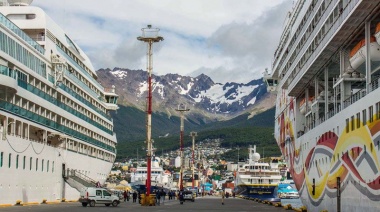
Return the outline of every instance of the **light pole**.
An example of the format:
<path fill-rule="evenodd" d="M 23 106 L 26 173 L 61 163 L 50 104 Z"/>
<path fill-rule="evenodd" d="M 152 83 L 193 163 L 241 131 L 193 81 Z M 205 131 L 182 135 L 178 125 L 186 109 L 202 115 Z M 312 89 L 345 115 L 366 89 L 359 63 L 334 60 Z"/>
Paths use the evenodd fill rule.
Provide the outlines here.
<path fill-rule="evenodd" d="M 181 113 L 180 120 L 180 156 L 181 160 L 180 169 L 180 177 L 179 182 L 180 186 L 179 189 L 182 190 L 183 190 L 183 180 L 184 162 L 183 145 L 184 126 L 184 112 L 186 112 L 190 110 L 191 109 L 187 109 L 186 105 L 182 104 L 179 104 L 177 109 L 175 110 L 178 111 Z"/>
<path fill-rule="evenodd" d="M 146 195 L 148 196 L 150 195 L 151 181 L 151 164 L 152 150 L 151 127 L 152 102 L 152 72 L 153 68 L 152 61 L 152 54 L 153 56 L 152 49 L 153 43 L 162 41 L 164 37 L 158 36 L 159 29 L 158 28 L 154 28 L 153 29 L 151 25 L 148 25 L 147 28 L 142 28 L 142 36 L 137 37 L 138 40 L 144 42 L 148 44 L 147 59 L 148 84 L 148 96 L 147 119 L 147 134 L 146 138 L 147 150 L 147 171 L 146 190 L 147 188 Z"/>
<path fill-rule="evenodd" d="M 194 156 L 195 146 L 195 137 L 197 136 L 197 132 L 191 132 L 190 135 L 192 138 L 192 187 L 194 190 L 194 164 L 195 160 Z M 198 177 L 199 179 L 199 176 Z"/>

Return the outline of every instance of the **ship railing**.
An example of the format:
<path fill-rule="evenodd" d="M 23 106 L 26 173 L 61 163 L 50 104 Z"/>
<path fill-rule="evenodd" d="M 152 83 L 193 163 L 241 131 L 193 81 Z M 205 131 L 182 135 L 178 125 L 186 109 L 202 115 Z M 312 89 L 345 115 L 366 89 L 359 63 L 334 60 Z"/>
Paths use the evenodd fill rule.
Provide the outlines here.
<path fill-rule="evenodd" d="M 317 57 L 321 52 L 323 48 L 325 48 L 337 31 L 341 26 L 344 20 L 348 17 L 350 13 L 360 0 L 352 0 L 346 4 L 342 9 L 338 16 L 334 21 L 329 29 L 325 30 L 328 31 L 323 35 L 318 43 L 317 47 L 305 58 L 305 62 L 303 64 L 299 64 L 299 62 L 304 55 L 309 52 L 307 51 L 309 47 L 316 35 L 320 31 L 315 30 L 311 33 L 309 37 L 309 41 L 303 45 L 303 49 L 299 52 L 296 58 L 289 69 L 289 71 L 284 75 L 288 75 L 288 85 L 294 82 L 298 82 L 304 74 L 298 74 L 301 70 L 305 71 L 310 68 L 312 64 Z M 324 22 L 320 20 L 315 29 L 319 29 Z M 296 66 L 300 66 L 299 72 L 298 70 L 296 74 L 294 70 Z M 323 14 L 324 19 L 319 19 L 324 21 L 327 17 L 327 13 Z M 293 70 L 290 74 L 290 70 Z"/>
<path fill-rule="evenodd" d="M 31 38 L 23 31 L 18 27 L 2 14 L 0 12 L 0 24 L 1 24 L 8 29 L 14 33 L 31 46 L 36 50 L 42 54 L 44 54 L 46 50 L 35 41 Z"/>
<path fill-rule="evenodd" d="M 313 121 L 312 121 L 307 125 L 308 127 L 306 131 L 308 131 L 312 129 L 327 120 L 331 118 L 341 111 L 342 110 L 348 107 L 361 99 L 367 95 L 367 93 L 366 88 L 363 88 L 343 101 L 343 105 L 342 109 L 340 105 L 336 106 L 336 111 L 335 109 L 329 110 L 326 116 L 322 115 L 317 120 Z M 379 88 L 380 82 L 380 77 L 375 79 L 370 83 L 369 89 L 369 93 Z M 301 137 L 304 133 L 299 133 L 297 137 Z"/>
<path fill-rule="evenodd" d="M 92 185 L 96 186 L 97 182 L 91 178 L 74 169 L 67 169 L 67 177 L 77 177 L 81 179 L 90 184 L 94 184 Z"/>

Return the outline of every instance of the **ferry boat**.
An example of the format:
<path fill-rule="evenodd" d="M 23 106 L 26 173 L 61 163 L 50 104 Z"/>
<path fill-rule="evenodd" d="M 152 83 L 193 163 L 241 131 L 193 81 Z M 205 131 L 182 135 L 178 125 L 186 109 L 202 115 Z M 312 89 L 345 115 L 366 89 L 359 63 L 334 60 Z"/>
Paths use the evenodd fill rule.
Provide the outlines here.
<path fill-rule="evenodd" d="M 297 0 L 287 17 L 286 24 L 275 52 L 271 71 L 265 71 L 264 78 L 268 85 L 268 91 L 277 92 L 275 120 L 275 138 L 287 163 L 303 204 L 310 211 L 372 211 L 380 211 L 380 111 L 380 79 L 380 52 L 379 43 L 380 1 L 376 0 Z"/>
<path fill-rule="evenodd" d="M 115 88 L 106 89 L 96 81 L 97 75 L 89 59 L 74 41 L 41 9 L 37 7 L 30 6 L 31 0 L 1 0 L 0 5 L 0 142 L 0 205 L 9 204 L 13 205 L 17 203 L 27 204 L 78 199 L 80 184 L 84 187 L 84 182 L 101 184 L 105 182 L 116 156 L 116 135 L 113 131 L 113 122 L 109 112 L 118 109 Z"/>
<path fill-rule="evenodd" d="M 163 171 L 165 170 L 160 166 L 161 160 L 159 157 L 152 157 L 151 168 L 151 185 L 156 187 L 159 188 L 165 188 L 169 189 L 173 187 L 173 178 L 171 172 L 167 171 Z M 147 177 L 147 167 L 145 166 L 140 166 L 138 167 L 137 167 L 135 172 L 131 174 L 131 182 L 132 188 L 135 188 L 135 190 L 145 190 L 145 186 Z"/>
<path fill-rule="evenodd" d="M 282 177 L 279 170 L 278 165 L 278 160 L 271 161 L 270 163 L 264 162 L 260 162 L 260 154 L 256 152 L 256 146 L 253 147 L 249 146 L 248 151 L 249 157 L 248 162 L 242 165 L 239 165 L 238 169 L 236 173 L 236 181 L 235 185 L 237 185 L 235 190 L 237 195 L 249 198 L 257 198 L 263 201 L 265 200 L 273 202 L 279 202 L 280 200 L 277 193 L 279 183 Z"/>

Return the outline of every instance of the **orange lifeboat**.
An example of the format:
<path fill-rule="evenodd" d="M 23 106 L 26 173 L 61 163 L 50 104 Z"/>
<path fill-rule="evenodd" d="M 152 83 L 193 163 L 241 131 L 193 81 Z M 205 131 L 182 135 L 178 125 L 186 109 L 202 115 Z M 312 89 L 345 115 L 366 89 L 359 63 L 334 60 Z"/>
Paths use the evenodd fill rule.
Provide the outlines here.
<path fill-rule="evenodd" d="M 376 27 L 375 33 L 374 36 L 375 37 L 378 44 L 380 45 L 380 22 L 379 22 Z"/>
<path fill-rule="evenodd" d="M 300 112 L 302 115 L 306 114 L 306 98 L 304 98 L 300 101 L 299 108 Z M 314 97 L 309 97 L 309 98 L 308 104 L 309 108 L 312 103 L 314 99 Z"/>
<path fill-rule="evenodd" d="M 351 50 L 350 55 L 350 62 L 351 66 L 353 69 L 357 69 L 360 65 L 364 63 L 367 55 L 366 56 L 366 52 L 365 43 L 366 45 L 365 39 L 363 39 Z M 370 50 L 371 60 L 374 61 L 380 61 L 380 45 L 376 42 L 376 38 L 372 35 L 370 38 Z"/>

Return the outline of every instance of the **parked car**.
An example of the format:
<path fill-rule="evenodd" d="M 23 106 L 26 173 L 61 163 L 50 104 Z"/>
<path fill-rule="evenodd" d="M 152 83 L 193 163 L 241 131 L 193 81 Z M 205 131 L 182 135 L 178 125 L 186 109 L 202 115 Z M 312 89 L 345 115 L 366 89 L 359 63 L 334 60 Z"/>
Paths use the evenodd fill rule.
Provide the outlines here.
<path fill-rule="evenodd" d="M 88 187 L 88 188 L 83 189 L 80 193 L 80 197 L 79 202 L 81 202 L 83 207 L 86 207 L 89 203 L 90 207 L 94 207 L 96 203 L 97 204 L 104 204 L 109 207 L 112 203 L 112 206 L 116 207 L 120 202 L 119 196 L 113 195 L 105 189 L 103 188 Z"/>
<path fill-rule="evenodd" d="M 184 202 L 186 200 L 191 200 L 193 203 L 195 200 L 195 194 L 191 191 L 187 191 L 189 190 L 183 192 L 183 198 Z"/>

